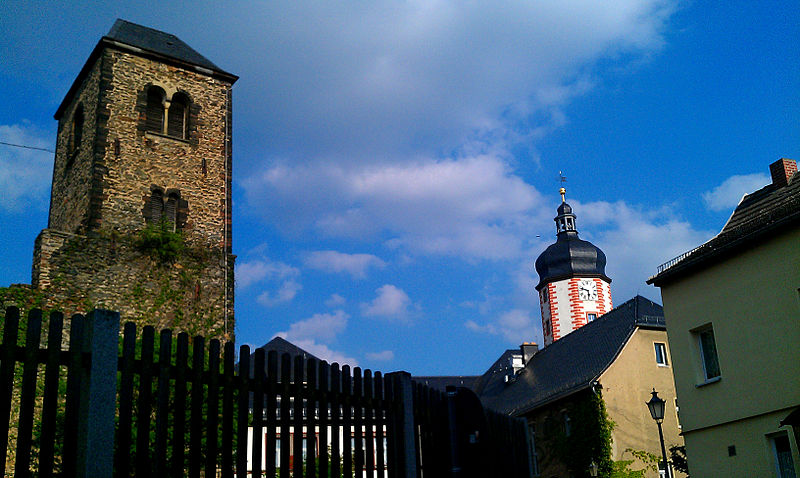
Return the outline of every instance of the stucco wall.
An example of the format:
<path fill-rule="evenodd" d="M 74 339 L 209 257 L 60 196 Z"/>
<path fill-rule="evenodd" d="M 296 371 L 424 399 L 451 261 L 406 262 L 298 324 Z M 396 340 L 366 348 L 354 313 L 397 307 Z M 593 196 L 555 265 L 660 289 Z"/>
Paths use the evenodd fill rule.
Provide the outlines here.
<path fill-rule="evenodd" d="M 667 343 L 666 331 L 638 328 L 634 333 L 612 365 L 604 372 L 599 380 L 603 388 L 603 396 L 610 419 L 615 423 L 613 431 L 612 455 L 614 460 L 629 460 L 634 458 L 626 449 L 646 451 L 660 457 L 661 453 L 657 425 L 650 415 L 646 403 L 651 397 L 651 392 L 654 387 L 660 398 L 665 400 L 665 417 L 662 425 L 668 457 L 670 445 L 683 445 L 683 439 L 679 435 L 678 417 L 675 402 L 676 397 L 671 364 L 672 356 L 667 345 L 667 366 L 659 366 L 656 361 L 654 343 Z M 640 469 L 644 466 L 639 462 L 635 462 L 633 469 Z M 647 476 L 658 476 L 652 470 Z"/>
<path fill-rule="evenodd" d="M 717 460 L 717 454 L 704 455 L 717 444 L 703 442 L 723 435 L 699 430 L 723 425 L 732 432 L 745 429 L 725 425 L 738 420 L 762 420 L 758 416 L 778 410 L 787 410 L 800 404 L 800 293 L 800 228 L 795 228 L 716 264 L 708 266 L 683 279 L 666 284 L 661 288 L 671 348 L 673 353 L 676 382 L 691 468 L 693 459 L 703 462 L 711 468 L 728 466 L 728 457 Z M 713 326 L 721 376 L 719 381 L 703 385 L 702 368 L 696 337 L 690 331 L 709 324 Z M 755 433 L 743 433 L 734 438 L 737 448 L 758 450 L 764 442 L 764 434 L 778 431 L 778 422 L 774 421 L 771 428 L 761 429 Z M 774 474 L 774 469 L 761 467 L 753 476 L 768 476 Z M 746 454 L 737 461 L 747 461 Z M 800 461 L 795 454 L 795 465 Z"/>

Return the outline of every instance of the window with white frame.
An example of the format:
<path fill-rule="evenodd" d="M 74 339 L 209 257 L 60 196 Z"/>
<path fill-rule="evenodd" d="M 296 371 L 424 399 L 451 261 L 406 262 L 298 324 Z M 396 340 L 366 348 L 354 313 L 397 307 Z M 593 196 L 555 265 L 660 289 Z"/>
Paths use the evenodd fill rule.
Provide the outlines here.
<path fill-rule="evenodd" d="M 667 356 L 666 347 L 665 343 L 654 343 L 656 363 L 660 366 L 667 366 L 668 364 Z"/>
<path fill-rule="evenodd" d="M 717 352 L 714 332 L 712 326 L 711 325 L 695 330 L 693 333 L 697 341 L 701 362 L 704 380 L 707 381 L 720 377 L 720 366 Z"/>

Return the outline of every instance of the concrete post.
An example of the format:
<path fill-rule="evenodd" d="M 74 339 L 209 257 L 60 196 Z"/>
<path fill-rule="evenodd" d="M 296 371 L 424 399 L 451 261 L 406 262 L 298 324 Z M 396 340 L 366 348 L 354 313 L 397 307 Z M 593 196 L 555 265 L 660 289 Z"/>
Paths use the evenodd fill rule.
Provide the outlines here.
<path fill-rule="evenodd" d="M 77 477 L 112 477 L 113 473 L 118 351 L 120 317 L 119 313 L 105 310 L 95 310 L 87 316 L 86 335 L 83 353 L 91 353 L 91 366 L 82 372 L 78 425 L 78 438 L 76 446 Z"/>
<path fill-rule="evenodd" d="M 415 440 L 415 427 L 413 405 L 413 393 L 411 375 L 406 371 L 387 373 L 386 378 L 392 381 L 392 397 L 398 404 L 398 413 L 393 417 L 394 429 L 398 436 L 390 437 L 395 445 L 394 455 L 395 461 L 395 470 L 389 475 L 404 478 L 417 478 L 416 464 L 417 460 L 417 452 Z"/>

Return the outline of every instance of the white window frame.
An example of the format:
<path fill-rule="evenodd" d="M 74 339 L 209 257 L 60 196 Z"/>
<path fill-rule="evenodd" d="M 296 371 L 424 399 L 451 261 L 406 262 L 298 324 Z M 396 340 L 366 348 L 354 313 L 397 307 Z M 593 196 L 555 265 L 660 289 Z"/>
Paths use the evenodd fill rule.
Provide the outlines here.
<path fill-rule="evenodd" d="M 700 386 L 719 381 L 721 378 L 721 366 L 718 351 L 716 345 L 716 339 L 712 325 L 709 324 L 700 328 L 693 330 L 692 333 L 695 337 L 700 361 L 700 369 L 702 372 L 702 382 L 698 385 Z M 717 375 L 710 376 L 707 367 L 707 356 L 710 351 L 705 349 L 703 340 L 703 336 L 710 333 L 713 340 L 713 352 L 717 366 Z"/>
<path fill-rule="evenodd" d="M 654 349 L 656 362 L 658 366 L 665 367 L 669 367 L 669 361 L 667 355 L 667 351 L 666 344 L 661 342 L 654 342 Z"/>

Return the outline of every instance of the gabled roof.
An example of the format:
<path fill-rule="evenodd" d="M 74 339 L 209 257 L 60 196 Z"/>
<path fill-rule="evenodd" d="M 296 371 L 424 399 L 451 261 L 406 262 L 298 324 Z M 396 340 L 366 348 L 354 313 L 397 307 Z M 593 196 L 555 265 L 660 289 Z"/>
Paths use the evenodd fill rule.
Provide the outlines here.
<path fill-rule="evenodd" d="M 265 350 L 265 370 L 267 370 L 268 364 L 268 356 L 270 351 L 275 351 L 277 354 L 277 368 L 279 380 L 281 373 L 281 362 L 283 354 L 288 354 L 292 359 L 290 362 L 290 376 L 294 377 L 294 358 L 301 355 L 305 360 L 310 359 L 316 359 L 319 363 L 320 359 L 312 354 L 288 341 L 281 337 L 276 336 L 267 343 L 251 352 L 249 362 L 250 362 L 251 376 L 252 378 L 254 367 L 256 350 L 261 349 Z M 306 376 L 306 370 L 303 370 L 303 375 L 304 381 Z M 238 371 L 239 364 L 237 363 L 236 367 Z"/>
<path fill-rule="evenodd" d="M 146 50 L 150 52 L 188 64 L 202 67 L 214 71 L 225 73 L 225 72 L 174 35 L 130 22 L 118 18 L 108 33 L 104 38 Z"/>
<path fill-rule="evenodd" d="M 522 415 L 533 409 L 590 387 L 614 361 L 637 327 L 665 330 L 663 307 L 641 296 L 636 296 L 590 323 L 572 332 L 536 353 L 516 376 L 514 380 L 506 384 L 503 372 L 497 373 L 494 366 L 478 381 L 482 384 L 479 394 L 482 402 L 489 408 L 514 416 Z"/>
<path fill-rule="evenodd" d="M 694 250 L 660 267 L 656 275 L 648 279 L 647 283 L 660 286 L 712 261 L 717 261 L 758 241 L 785 228 L 800 225 L 800 176 L 796 172 L 786 186 L 771 184 L 743 197 L 726 224 L 718 235 Z"/>
<path fill-rule="evenodd" d="M 55 120 L 59 120 L 102 51 L 106 48 L 115 48 L 145 57 L 150 58 L 221 79 L 233 84 L 239 77 L 223 70 L 194 50 L 174 35 L 119 19 L 117 19 L 108 34 L 100 39 L 87 60 L 62 101 L 54 116 Z"/>

